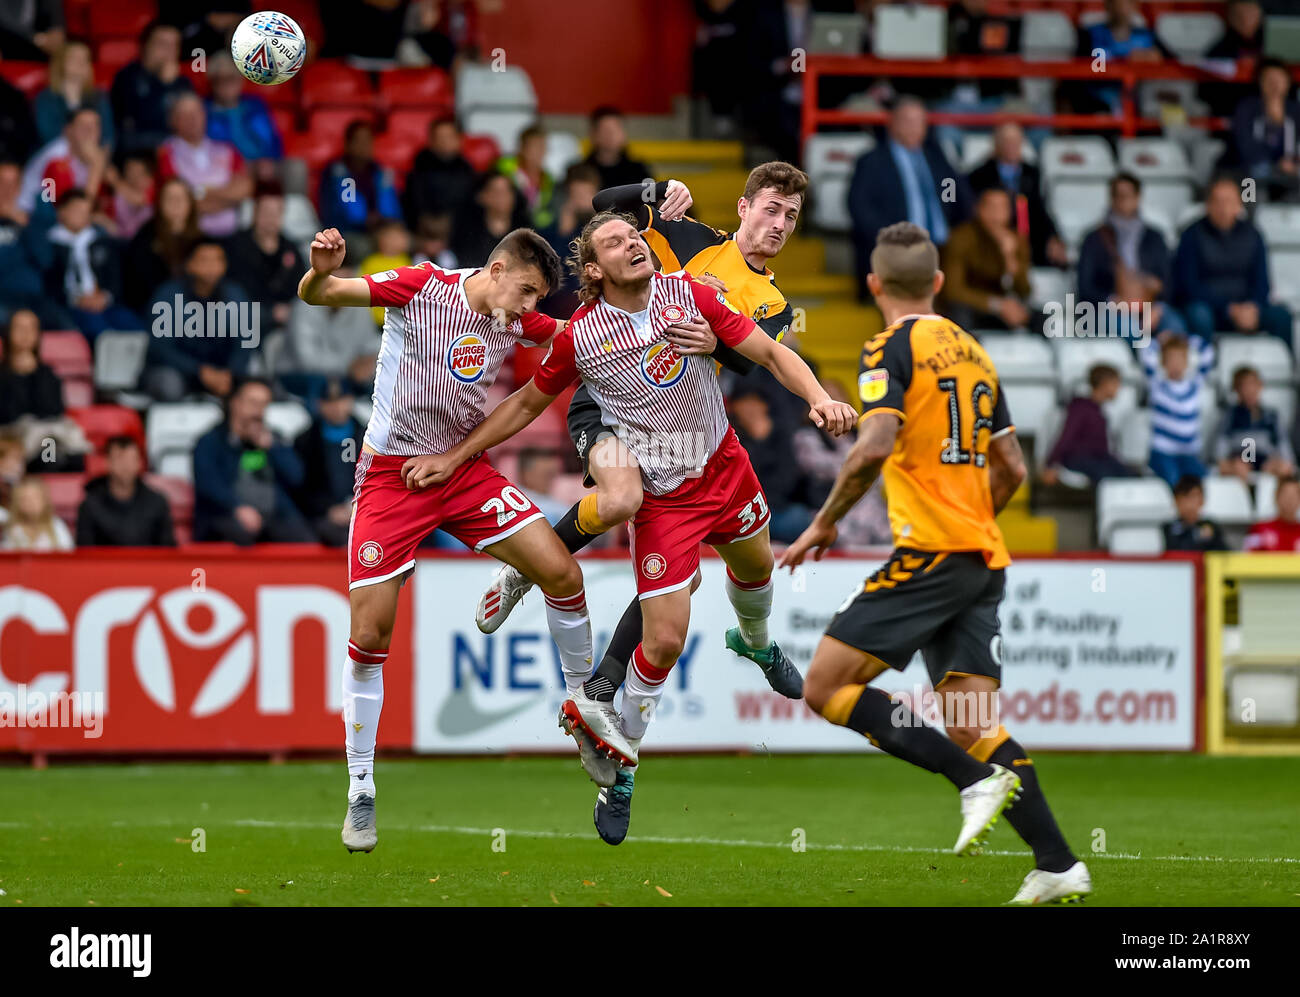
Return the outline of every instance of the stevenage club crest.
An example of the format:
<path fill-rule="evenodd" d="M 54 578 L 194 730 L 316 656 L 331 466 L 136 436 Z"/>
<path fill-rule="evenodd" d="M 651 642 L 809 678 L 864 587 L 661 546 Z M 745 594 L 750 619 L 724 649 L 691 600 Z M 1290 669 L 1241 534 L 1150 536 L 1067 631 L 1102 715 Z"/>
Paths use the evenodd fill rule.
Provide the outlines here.
<path fill-rule="evenodd" d="M 358 549 L 358 559 L 361 564 L 366 567 L 372 567 L 380 563 L 383 557 L 383 551 L 381 545 L 374 541 L 365 541 Z"/>
<path fill-rule="evenodd" d="M 660 554 L 652 553 L 647 555 L 642 559 L 641 566 L 642 573 L 646 578 L 655 579 L 661 576 L 667 568 L 666 560 Z"/>

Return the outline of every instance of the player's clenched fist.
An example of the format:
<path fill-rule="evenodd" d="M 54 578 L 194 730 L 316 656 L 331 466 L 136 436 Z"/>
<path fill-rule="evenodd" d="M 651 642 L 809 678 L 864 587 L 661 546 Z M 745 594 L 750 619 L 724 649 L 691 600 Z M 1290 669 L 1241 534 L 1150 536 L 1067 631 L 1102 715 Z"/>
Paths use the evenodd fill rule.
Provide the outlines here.
<path fill-rule="evenodd" d="M 313 270 L 323 274 L 330 274 L 342 265 L 346 254 L 345 240 L 337 228 L 331 228 L 317 232 L 310 245 L 310 261 Z"/>
<path fill-rule="evenodd" d="M 409 490 L 414 490 L 445 482 L 452 474 L 458 465 L 446 455 L 423 455 L 409 458 L 403 465 L 401 470 L 402 478 Z"/>
<path fill-rule="evenodd" d="M 857 413 L 849 404 L 841 402 L 829 400 L 810 407 L 809 418 L 818 427 L 823 428 L 833 436 L 840 436 L 850 431 L 856 423 Z"/>

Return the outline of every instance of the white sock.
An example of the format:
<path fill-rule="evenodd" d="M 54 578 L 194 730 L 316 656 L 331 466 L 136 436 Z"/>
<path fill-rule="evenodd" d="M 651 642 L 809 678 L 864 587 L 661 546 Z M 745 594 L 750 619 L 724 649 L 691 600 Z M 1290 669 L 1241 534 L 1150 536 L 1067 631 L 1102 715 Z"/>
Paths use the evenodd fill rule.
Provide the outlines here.
<path fill-rule="evenodd" d="M 736 614 L 741 635 L 746 644 L 756 650 L 766 649 L 771 642 L 768 626 L 773 597 L 773 585 L 770 574 L 763 582 L 739 582 L 727 568 L 726 592 Z"/>
<path fill-rule="evenodd" d="M 388 650 L 364 650 L 349 640 L 347 665 L 344 670 L 342 687 L 347 761 L 349 777 L 349 799 L 361 794 L 376 795 L 373 771 L 377 731 L 383 700 L 382 667 L 388 656 Z"/>
<path fill-rule="evenodd" d="M 578 692 L 593 670 L 592 636 L 584 590 L 574 595 L 562 597 L 545 596 L 547 620 L 551 635 L 559 651 L 567 693 L 571 696 Z"/>
<path fill-rule="evenodd" d="M 639 740 L 643 738 L 664 691 L 668 670 L 655 667 L 644 656 L 642 647 L 639 643 L 634 650 L 624 682 L 620 712 L 624 732 L 628 737 Z"/>

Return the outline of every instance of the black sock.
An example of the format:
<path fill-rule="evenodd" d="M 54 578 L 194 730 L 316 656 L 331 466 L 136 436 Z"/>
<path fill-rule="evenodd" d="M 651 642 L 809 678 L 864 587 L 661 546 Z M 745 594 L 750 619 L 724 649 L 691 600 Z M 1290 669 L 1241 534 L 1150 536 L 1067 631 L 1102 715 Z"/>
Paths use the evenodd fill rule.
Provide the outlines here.
<path fill-rule="evenodd" d="M 579 503 L 574 504 L 553 528 L 571 554 L 583 549 L 601 534 L 588 534 L 578 526 Z"/>
<path fill-rule="evenodd" d="M 1004 814 L 1011 826 L 1033 850 L 1037 868 L 1052 872 L 1064 872 L 1077 861 L 1061 833 L 1040 787 L 1033 762 L 1022 747 L 1014 740 L 1008 739 L 993 752 L 989 760 L 1011 770 L 1020 777 L 1022 784 L 1021 798 L 1006 809 Z"/>
<path fill-rule="evenodd" d="M 960 790 L 992 774 L 990 766 L 973 758 L 942 733 L 923 724 L 903 703 L 894 701 L 882 690 L 866 687 L 850 714 L 846 726 L 862 734 L 887 753 L 932 772 L 941 773 Z"/>
<path fill-rule="evenodd" d="M 639 598 L 634 597 L 619 621 L 595 676 L 584 685 L 584 693 L 591 699 L 609 702 L 613 700 L 617 688 L 623 683 L 632 654 L 642 638 L 642 616 Z"/>

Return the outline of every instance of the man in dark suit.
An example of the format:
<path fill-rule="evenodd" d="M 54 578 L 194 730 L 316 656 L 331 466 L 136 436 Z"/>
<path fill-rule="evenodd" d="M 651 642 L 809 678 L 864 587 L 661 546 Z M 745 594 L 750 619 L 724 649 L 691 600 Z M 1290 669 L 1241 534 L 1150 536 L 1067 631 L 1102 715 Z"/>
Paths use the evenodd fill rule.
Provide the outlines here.
<path fill-rule="evenodd" d="M 990 187 L 999 187 L 1007 191 L 1011 199 L 1010 228 L 1029 241 L 1032 261 L 1035 266 L 1055 265 L 1065 267 L 1068 262 L 1066 250 L 1040 191 L 1040 175 L 1037 168 L 1023 161 L 1024 134 L 1020 126 L 1013 122 L 1004 122 L 994 131 L 994 154 L 970 174 L 968 181 L 975 196 Z"/>
<path fill-rule="evenodd" d="M 869 260 L 879 230 L 902 221 L 909 221 L 925 229 L 935 244 L 942 248 L 952 227 L 969 215 L 971 200 L 965 179 L 953 168 L 937 143 L 929 139 L 924 103 L 913 97 L 903 96 L 894 107 L 886 140 L 857 160 L 848 194 L 860 297 L 866 298 L 865 276 L 870 270 Z"/>

